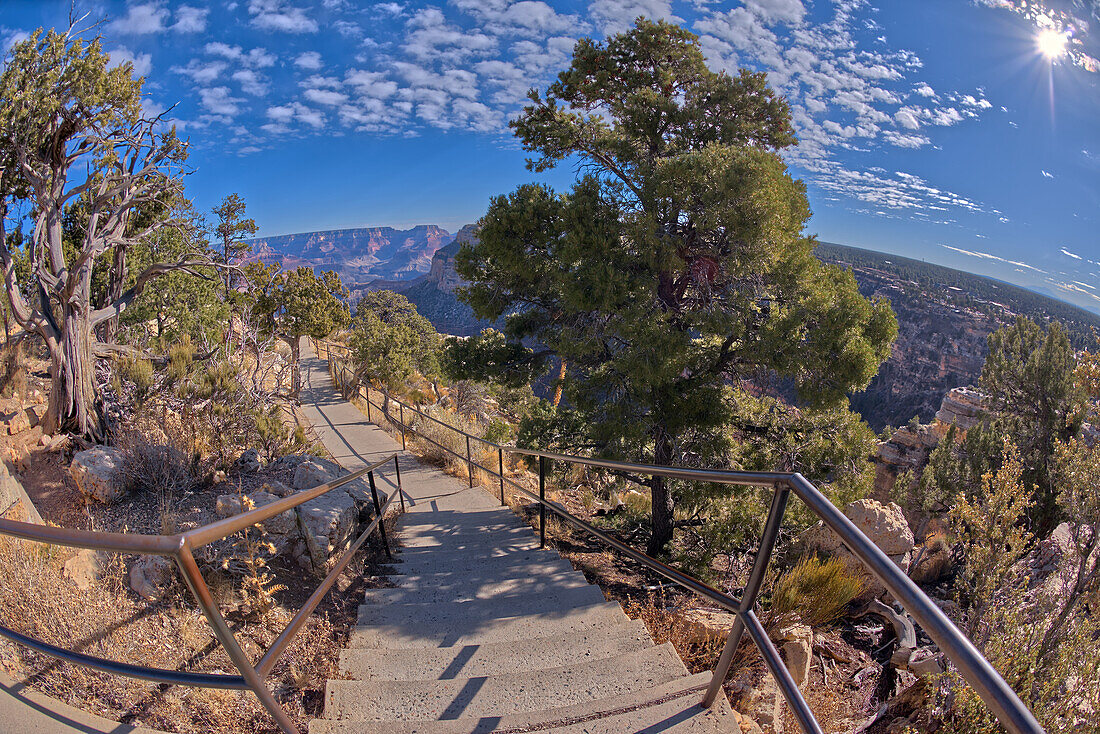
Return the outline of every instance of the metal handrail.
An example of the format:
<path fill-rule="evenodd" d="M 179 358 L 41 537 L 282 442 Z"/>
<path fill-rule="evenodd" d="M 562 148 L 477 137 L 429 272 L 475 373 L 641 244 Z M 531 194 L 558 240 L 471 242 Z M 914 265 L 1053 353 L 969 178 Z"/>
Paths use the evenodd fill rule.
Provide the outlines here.
<path fill-rule="evenodd" d="M 749 634 L 804 733 L 818 734 L 823 731 L 753 610 L 773 551 L 790 492 L 796 494 L 842 541 L 849 551 L 874 575 L 923 628 L 1007 730 L 1013 734 L 1043 734 L 1037 719 L 989 662 L 943 612 L 900 568 L 800 473 L 681 468 L 581 457 L 497 444 L 447 424 L 380 390 L 386 399 L 421 416 L 466 437 L 471 486 L 474 465 L 492 476 L 495 472 L 472 461 L 468 440 L 474 439 L 497 450 L 502 505 L 504 501 L 503 452 L 539 458 L 540 491 L 538 495 L 509 480 L 514 489 L 540 504 L 540 537 L 545 545 L 545 511 L 550 511 L 664 577 L 737 615 L 701 704 L 708 708 L 717 696 L 745 630 Z M 545 480 L 548 461 L 560 461 L 618 471 L 721 484 L 774 488 L 769 514 L 748 582 L 740 599 L 716 589 L 625 544 L 569 512 L 564 507 L 545 498 Z M 462 460 L 461 455 L 422 435 L 403 420 L 398 424 L 382 406 L 374 406 L 383 411 L 390 423 L 400 426 L 403 444 L 408 430 Z M 354 375 L 342 362 L 333 359 L 333 351 L 342 345 L 325 344 L 328 359 L 346 387 Z M 372 406 L 369 386 L 365 393 L 368 409 Z"/>
<path fill-rule="evenodd" d="M 172 557 L 217 637 L 241 675 L 202 673 L 155 668 L 105 659 L 54 646 L 0 625 L 0 636 L 58 659 L 105 672 L 162 683 L 202 687 L 252 690 L 285 734 L 298 734 L 298 729 L 263 682 L 277 661 L 368 537 L 377 529 L 388 556 L 390 552 L 382 520 L 392 504 L 399 499 L 403 511 L 404 499 L 397 454 L 394 453 L 335 480 L 306 489 L 243 513 L 174 535 L 150 535 L 100 532 L 45 526 L 0 518 L 0 534 L 37 542 L 104 551 Z M 364 476 L 368 477 L 376 516 L 343 554 L 254 667 L 249 660 L 219 610 L 193 556 L 194 550 L 231 535 L 303 504 Z M 397 491 L 380 504 L 375 482 L 375 472 L 392 461 L 395 468 Z"/>

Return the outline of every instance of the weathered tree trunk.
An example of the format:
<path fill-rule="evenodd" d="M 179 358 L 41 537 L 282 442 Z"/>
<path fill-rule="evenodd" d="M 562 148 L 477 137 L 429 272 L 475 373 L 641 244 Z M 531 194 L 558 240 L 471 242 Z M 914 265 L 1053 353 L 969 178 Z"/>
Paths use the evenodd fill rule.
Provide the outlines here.
<path fill-rule="evenodd" d="M 552 404 L 555 408 L 558 407 L 562 397 L 564 382 L 567 371 L 567 363 L 562 359 L 560 366 L 559 373 L 553 398 Z"/>
<path fill-rule="evenodd" d="M 668 478 L 655 476 L 650 479 L 651 501 L 651 516 L 652 534 L 647 549 L 649 555 L 656 556 L 662 552 L 673 536 L 673 499 L 668 487 Z M 662 426 L 655 426 L 652 431 L 654 442 L 654 464 L 661 466 L 672 464 L 672 439 Z"/>
<path fill-rule="evenodd" d="M 116 302 L 122 294 L 126 273 L 126 248 L 118 244 L 114 249 L 114 258 L 111 271 L 106 302 L 111 303 Z M 111 344 L 115 342 L 119 321 L 119 316 L 113 316 L 104 322 L 102 328 L 103 342 Z"/>
<path fill-rule="evenodd" d="M 102 418 L 96 390 L 94 370 L 95 360 L 93 349 L 94 338 L 87 314 L 67 307 L 64 311 L 59 343 L 51 349 L 51 387 L 47 411 L 43 421 L 44 432 L 70 431 L 99 441 L 103 439 Z"/>
<path fill-rule="evenodd" d="M 300 336 L 294 336 L 289 341 L 292 353 L 291 358 L 292 363 L 291 382 L 291 396 L 297 398 L 299 395 L 301 387 L 301 378 L 299 361 L 300 357 Z"/>

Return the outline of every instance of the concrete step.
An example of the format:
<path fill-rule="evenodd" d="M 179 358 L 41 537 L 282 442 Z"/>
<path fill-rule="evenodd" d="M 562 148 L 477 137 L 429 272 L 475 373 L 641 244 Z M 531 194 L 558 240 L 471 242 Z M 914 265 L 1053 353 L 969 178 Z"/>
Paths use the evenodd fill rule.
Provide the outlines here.
<path fill-rule="evenodd" d="M 549 614 L 588 605 L 605 603 L 604 592 L 593 584 L 571 589 L 561 589 L 552 593 L 529 594 L 521 591 L 514 593 L 497 595 L 492 599 L 447 600 L 432 599 L 430 595 L 403 601 L 376 603 L 374 596 L 368 596 L 366 603 L 359 606 L 359 619 L 355 624 L 382 624 L 388 622 L 415 622 L 419 624 L 447 624 L 454 620 L 469 622 L 478 622 L 502 616 L 518 616 L 526 614 Z"/>
<path fill-rule="evenodd" d="M 468 550 L 458 553 L 452 553 L 447 549 L 439 548 L 426 553 L 417 550 L 395 553 L 392 568 L 395 574 L 414 575 L 437 573 L 480 574 L 485 575 L 496 574 L 502 578 L 552 574 L 574 570 L 573 566 L 553 551 L 532 551 L 492 555 L 488 552 L 476 554 Z"/>
<path fill-rule="evenodd" d="M 581 572 L 570 572 L 539 577 L 515 578 L 502 581 L 484 579 L 451 579 L 446 583 L 437 584 L 418 582 L 411 584 L 399 582 L 400 576 L 393 579 L 399 583 L 398 588 L 370 589 L 365 592 L 365 604 L 449 602 L 499 598 L 518 594 L 538 596 L 555 594 L 560 591 L 588 587 L 588 583 Z"/>
<path fill-rule="evenodd" d="M 460 620 L 445 627 L 441 626 L 430 627 L 418 622 L 408 623 L 398 620 L 386 624 L 366 625 L 352 627 L 348 647 L 401 649 L 406 648 L 429 648 L 474 645 L 587 632 L 606 626 L 625 625 L 631 622 L 616 603 L 603 603 L 561 611 L 491 619 L 473 623 Z"/>
<path fill-rule="evenodd" d="M 423 681 L 360 681 L 330 680 L 327 686 L 325 711 L 328 718 L 361 721 L 384 721 L 439 720 L 504 715 L 572 705 L 627 694 L 686 676 L 686 669 L 671 646 L 667 644 L 600 660 L 583 662 L 571 666 L 535 671 L 522 670 L 503 675 Z"/>
<path fill-rule="evenodd" d="M 510 588 L 525 588 L 533 585 L 553 583 L 557 582 L 578 585 L 586 583 L 584 575 L 581 571 L 571 570 L 541 575 L 502 577 L 498 573 L 460 572 L 451 572 L 416 574 L 394 574 L 382 577 L 402 589 L 456 589 L 477 588 L 488 585 L 498 585 Z M 368 589 L 366 593 L 370 593 L 381 589 Z"/>
<path fill-rule="evenodd" d="M 699 706 L 702 690 L 710 681 L 710 673 L 701 673 L 613 698 L 587 702 L 573 706 L 499 716 L 493 715 L 442 721 L 370 722 L 343 720 L 312 720 L 309 726 L 309 734 L 464 734 L 490 734 L 497 731 L 552 732 L 556 734 L 716 734 L 739 734 L 738 722 L 723 694 L 708 711 Z"/>
<path fill-rule="evenodd" d="M 344 649 L 340 656 L 340 670 L 343 675 L 358 680 L 442 680 L 463 677 L 499 675 L 525 669 L 529 670 L 562 667 L 581 661 L 603 659 L 652 647 L 653 643 L 643 623 L 631 620 L 627 625 L 616 625 L 585 631 L 512 641 L 441 648 L 407 649 Z"/>

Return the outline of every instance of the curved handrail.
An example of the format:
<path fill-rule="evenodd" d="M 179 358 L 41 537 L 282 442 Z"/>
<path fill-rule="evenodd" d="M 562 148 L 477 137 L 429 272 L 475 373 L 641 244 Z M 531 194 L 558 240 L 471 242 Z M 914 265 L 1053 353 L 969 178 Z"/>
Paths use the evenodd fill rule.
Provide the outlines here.
<path fill-rule="evenodd" d="M 196 673 L 143 666 L 101 658 L 58 647 L 0 625 L 0 636 L 61 660 L 110 673 L 168 684 L 235 689 L 251 689 L 285 733 L 296 734 L 298 730 L 263 682 L 281 655 L 369 536 L 377 529 L 389 554 L 383 522 L 386 511 L 398 499 L 404 504 L 397 453 L 394 453 L 336 479 L 295 493 L 251 510 L 175 535 L 150 535 L 100 532 L 46 526 L 0 518 L 0 534 L 37 542 L 103 551 L 172 557 L 212 628 L 241 675 Z M 269 519 L 364 476 L 368 476 L 376 517 L 343 553 L 337 562 L 269 648 L 256 666 L 252 665 L 219 611 L 193 557 L 194 550 Z M 379 503 L 374 473 L 392 461 L 394 465 L 398 491 L 389 495 L 384 503 Z"/>
<path fill-rule="evenodd" d="M 380 390 L 388 400 L 461 435 L 504 452 L 539 458 L 541 492 L 537 495 L 514 482 L 509 483 L 519 492 L 539 503 L 542 509 L 541 532 L 545 532 L 544 514 L 547 509 L 659 574 L 737 614 L 738 623 L 730 633 L 703 704 L 708 706 L 723 681 L 744 629 L 748 631 L 804 731 L 817 733 L 821 730 L 766 634 L 752 611 L 786 506 L 786 495 L 793 491 L 842 541 L 850 552 L 873 574 L 915 619 L 955 666 L 1005 728 L 1016 734 L 1042 734 L 1044 730 L 1024 703 L 972 643 L 922 590 L 808 480 L 798 473 L 744 471 L 661 466 L 583 457 L 502 445 L 460 430 Z M 745 592 L 739 600 L 626 545 L 545 498 L 544 490 L 546 461 L 560 461 L 624 472 L 639 473 L 690 481 L 774 488 L 772 507 Z M 404 422 L 399 423 L 381 406 L 376 406 L 404 432 L 414 428 Z M 493 471 L 474 463 L 471 456 L 466 456 L 471 470 L 476 465 L 491 475 Z M 461 455 L 429 439 L 431 443 L 461 459 Z M 345 383 L 349 372 L 344 364 L 339 363 Z M 501 471 L 502 501 L 504 478 Z M 371 404 L 368 386 L 366 400 Z"/>

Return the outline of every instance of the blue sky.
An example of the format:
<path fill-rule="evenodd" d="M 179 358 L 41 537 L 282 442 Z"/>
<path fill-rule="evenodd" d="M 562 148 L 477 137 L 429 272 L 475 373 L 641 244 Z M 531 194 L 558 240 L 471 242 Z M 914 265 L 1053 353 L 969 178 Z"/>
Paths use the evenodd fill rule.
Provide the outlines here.
<path fill-rule="evenodd" d="M 452 230 L 481 216 L 490 197 L 533 179 L 566 189 L 575 173 L 567 166 L 540 176 L 530 173 L 506 126 L 531 86 L 543 88 L 567 63 L 575 39 L 622 31 L 638 15 L 675 20 L 699 35 L 712 68 L 766 70 L 774 87 L 790 99 L 800 146 L 786 155 L 793 174 L 806 180 L 814 216 L 807 230 L 822 239 L 915 257 L 1031 286 L 1100 312 L 1100 0 L 931 0 L 871 3 L 858 0 L 690 0 L 594 0 L 587 2 L 452 0 L 359 3 L 348 0 L 243 0 L 239 2 L 77 1 L 77 10 L 95 21 L 114 62 L 130 61 L 146 79 L 147 107 L 168 113 L 192 145 L 189 193 L 205 211 L 230 191 L 242 194 L 264 235 L 343 227 L 435 223 Z M 69 0 L 0 0 L 0 43 L 5 48 L 38 26 L 67 27 Z M 1052 57 L 1040 52 L 1040 38 L 1065 51 Z"/>

